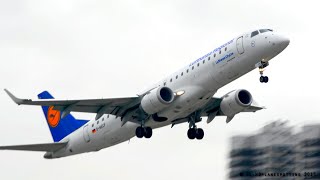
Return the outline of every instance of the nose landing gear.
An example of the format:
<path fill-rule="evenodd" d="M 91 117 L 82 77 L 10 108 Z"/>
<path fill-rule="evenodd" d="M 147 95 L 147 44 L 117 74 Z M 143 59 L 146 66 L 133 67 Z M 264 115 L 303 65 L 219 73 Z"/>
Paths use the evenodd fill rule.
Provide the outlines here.
<path fill-rule="evenodd" d="M 268 62 L 264 62 L 263 61 L 259 62 L 256 66 L 258 66 L 260 75 L 260 78 L 259 79 L 261 83 L 267 83 L 269 80 L 268 76 L 263 76 L 263 74 L 264 68 L 268 66 L 269 64 Z"/>
<path fill-rule="evenodd" d="M 263 67 L 262 69 L 259 68 L 260 75 L 261 75 L 259 79 L 261 83 L 267 83 L 269 79 L 268 76 L 263 76 L 263 69 L 264 71 Z"/>

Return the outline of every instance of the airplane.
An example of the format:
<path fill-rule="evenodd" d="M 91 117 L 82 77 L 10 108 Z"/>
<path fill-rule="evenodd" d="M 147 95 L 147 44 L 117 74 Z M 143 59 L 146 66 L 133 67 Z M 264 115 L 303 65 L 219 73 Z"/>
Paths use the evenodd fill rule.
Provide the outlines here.
<path fill-rule="evenodd" d="M 196 123 L 202 121 L 202 117 L 207 117 L 208 124 L 217 116 L 226 116 L 226 123 L 230 122 L 239 112 L 255 112 L 265 108 L 256 103 L 250 92 L 244 89 L 237 89 L 230 92 L 221 97 L 213 97 L 217 90 L 247 73 L 257 68 L 260 74 L 260 83 L 267 83 L 269 78 L 263 75 L 263 70 L 269 65 L 269 61 L 283 51 L 290 43 L 289 39 L 269 29 L 260 29 L 244 33 L 230 40 L 160 81 L 135 97 L 103 99 L 65 100 L 55 100 L 49 92 L 43 91 L 38 96 L 39 100 L 23 99 L 18 98 L 5 88 L 5 91 L 17 105 L 32 105 L 41 106 L 53 139 L 53 143 L 6 146 L 1 146 L 0 150 L 12 150 L 41 151 L 45 152 L 44 158 L 51 159 L 69 156 L 87 152 L 97 151 L 129 140 L 134 137 L 141 138 L 151 138 L 154 129 L 169 125 L 173 127 L 178 124 L 185 123 L 189 124 L 187 135 L 189 139 L 203 139 L 204 135 L 203 129 L 197 127 Z M 76 119 L 70 112 L 77 112 L 96 113 L 95 119 L 89 120 Z"/>

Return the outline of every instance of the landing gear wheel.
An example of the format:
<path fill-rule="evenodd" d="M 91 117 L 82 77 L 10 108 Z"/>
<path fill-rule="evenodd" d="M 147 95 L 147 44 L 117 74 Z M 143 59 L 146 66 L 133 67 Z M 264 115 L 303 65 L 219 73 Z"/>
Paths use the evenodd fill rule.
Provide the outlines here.
<path fill-rule="evenodd" d="M 190 128 L 187 133 L 189 139 L 195 139 L 196 137 L 196 129 L 194 128 Z"/>
<path fill-rule="evenodd" d="M 198 128 L 196 132 L 196 139 L 200 140 L 203 139 L 204 135 L 204 133 L 203 129 L 199 128 Z"/>
<path fill-rule="evenodd" d="M 264 76 L 260 76 L 260 79 L 259 79 L 262 84 L 264 81 Z"/>
<path fill-rule="evenodd" d="M 152 135 L 152 129 L 149 127 L 145 127 L 144 136 L 146 138 L 150 138 Z"/>
<path fill-rule="evenodd" d="M 261 83 L 267 83 L 269 79 L 268 78 L 267 76 L 263 76 L 263 74 L 264 68 L 268 66 L 269 64 L 268 62 L 264 62 L 263 61 L 259 62 L 257 65 L 256 63 L 256 67 L 259 67 L 260 79 L 259 79 Z"/>
<path fill-rule="evenodd" d="M 268 76 L 260 76 L 260 79 L 259 79 L 261 83 L 267 83 L 269 79 Z"/>
<path fill-rule="evenodd" d="M 139 126 L 140 127 L 137 127 L 135 132 L 137 137 L 140 138 L 142 138 L 144 136 L 144 132 L 145 132 L 143 127 Z"/>

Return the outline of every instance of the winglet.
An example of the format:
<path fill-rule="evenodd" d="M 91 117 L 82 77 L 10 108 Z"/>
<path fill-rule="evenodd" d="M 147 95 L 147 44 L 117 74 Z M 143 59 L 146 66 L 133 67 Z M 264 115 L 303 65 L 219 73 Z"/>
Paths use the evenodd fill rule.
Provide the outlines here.
<path fill-rule="evenodd" d="M 11 92 L 6 89 L 4 89 L 4 90 L 15 103 L 19 105 L 22 104 L 23 104 L 24 101 L 30 101 L 32 100 L 25 99 L 21 99 L 14 96 Z"/>

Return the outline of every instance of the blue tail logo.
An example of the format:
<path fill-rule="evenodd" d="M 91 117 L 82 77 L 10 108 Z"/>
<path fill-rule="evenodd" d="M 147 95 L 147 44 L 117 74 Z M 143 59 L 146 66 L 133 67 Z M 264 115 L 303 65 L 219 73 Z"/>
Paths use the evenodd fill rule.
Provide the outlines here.
<path fill-rule="evenodd" d="M 54 141 L 54 142 L 58 142 L 88 122 L 88 120 L 82 120 L 76 119 L 70 114 L 68 114 L 65 118 L 61 118 L 61 113 L 60 111 L 55 109 L 54 106 L 42 106 L 42 109 L 44 113 L 49 128 Z M 38 95 L 39 100 L 40 99 L 54 99 L 52 95 L 48 92 L 44 91 Z"/>

